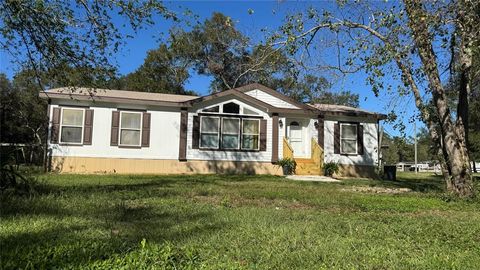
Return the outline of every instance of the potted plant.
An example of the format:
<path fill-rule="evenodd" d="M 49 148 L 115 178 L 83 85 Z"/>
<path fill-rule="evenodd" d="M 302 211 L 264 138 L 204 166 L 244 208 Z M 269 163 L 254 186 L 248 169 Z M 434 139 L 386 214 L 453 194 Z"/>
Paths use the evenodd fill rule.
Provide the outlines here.
<path fill-rule="evenodd" d="M 277 165 L 281 167 L 282 167 L 283 173 L 285 175 L 290 175 L 294 173 L 296 168 L 296 163 L 294 159 L 290 158 L 283 158 L 279 160 L 278 160 L 276 164 Z"/>
<path fill-rule="evenodd" d="M 339 169 L 339 167 L 338 163 L 333 162 L 329 162 L 324 164 L 324 172 L 325 176 L 327 176 L 332 177 L 334 173 L 335 174 L 338 173 Z"/>

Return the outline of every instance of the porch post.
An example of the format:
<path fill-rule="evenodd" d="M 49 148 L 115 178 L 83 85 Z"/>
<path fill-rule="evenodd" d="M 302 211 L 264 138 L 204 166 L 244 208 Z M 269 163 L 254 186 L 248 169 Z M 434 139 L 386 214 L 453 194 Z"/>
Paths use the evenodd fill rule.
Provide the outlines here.
<path fill-rule="evenodd" d="M 279 141 L 278 137 L 279 129 L 279 118 L 277 113 L 273 113 L 275 114 L 272 114 L 272 159 L 272 163 L 276 163 L 278 160 L 278 147 Z"/>
<path fill-rule="evenodd" d="M 324 150 L 324 115 L 318 115 L 317 120 L 318 126 L 317 131 L 318 143 L 320 147 Z"/>

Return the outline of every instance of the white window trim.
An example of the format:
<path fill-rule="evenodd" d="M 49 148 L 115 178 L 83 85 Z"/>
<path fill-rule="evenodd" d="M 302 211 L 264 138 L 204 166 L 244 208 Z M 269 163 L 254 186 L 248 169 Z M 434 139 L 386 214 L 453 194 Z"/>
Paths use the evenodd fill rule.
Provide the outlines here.
<path fill-rule="evenodd" d="M 82 145 L 83 145 L 84 134 L 85 116 L 85 109 L 79 108 L 65 107 L 61 107 L 60 132 L 59 136 L 60 138 L 59 143 L 63 144 Z M 63 142 L 62 139 L 63 138 L 62 134 L 63 128 L 64 126 L 68 127 L 80 127 L 82 128 L 81 133 L 81 138 L 80 142 Z M 82 123 L 80 126 L 78 125 L 67 125 L 69 124 L 64 125 L 63 123 L 64 109 L 82 111 Z"/>
<path fill-rule="evenodd" d="M 231 150 L 239 150 L 240 148 L 241 140 L 240 142 L 240 137 L 242 133 L 241 128 L 241 119 L 237 117 L 222 117 L 221 120 L 222 124 L 221 135 L 222 135 L 221 142 L 222 145 L 221 146 L 222 149 Z M 238 130 L 239 130 L 238 134 L 236 133 L 228 133 L 224 132 L 224 119 L 233 119 L 238 120 Z M 227 148 L 223 146 L 223 136 L 224 134 L 229 135 L 237 135 L 238 142 L 238 146 L 235 148 Z"/>
<path fill-rule="evenodd" d="M 129 146 L 140 147 L 142 143 L 142 138 L 143 116 L 143 112 L 129 111 L 120 111 L 120 117 L 118 141 L 119 146 Z M 140 114 L 140 127 L 139 129 L 129 128 L 122 128 L 122 114 L 124 113 L 129 113 Z M 139 144 L 124 144 L 120 143 L 122 142 L 121 138 L 122 130 L 127 130 L 140 131 L 139 142 Z"/>
<path fill-rule="evenodd" d="M 245 115 L 248 116 L 262 117 L 260 116 L 264 113 L 255 108 L 242 103 L 238 102 L 234 100 L 229 100 L 220 103 L 205 107 L 197 110 L 197 113 L 201 113 L 216 114 L 232 116 L 233 117 Z M 223 105 L 224 105 L 228 103 L 234 103 L 240 106 L 239 113 L 227 113 L 223 111 Z M 220 107 L 218 112 L 206 112 L 205 110 L 216 107 L 216 106 Z M 253 114 L 245 113 L 244 110 L 245 108 L 251 110 L 255 112 L 255 114 Z"/>
<path fill-rule="evenodd" d="M 241 132 L 242 138 L 242 145 L 243 143 L 243 136 L 246 135 L 254 135 L 258 136 L 258 139 L 256 148 L 253 149 L 249 148 L 243 148 L 243 146 L 240 148 L 243 150 L 259 150 L 260 148 L 260 119 L 259 119 L 246 118 L 242 119 L 242 128 Z M 244 133 L 243 130 L 243 122 L 246 121 L 257 121 L 258 123 L 258 133 Z"/>
<path fill-rule="evenodd" d="M 357 124 L 349 123 L 340 123 L 340 152 L 341 154 L 354 155 L 358 154 L 358 126 Z M 355 138 L 343 138 L 342 134 L 343 126 L 354 126 L 356 131 L 355 134 Z M 343 151 L 342 142 L 342 140 L 355 141 L 355 151 L 353 152 L 347 152 Z"/>
<path fill-rule="evenodd" d="M 200 129 L 199 134 L 200 132 L 199 144 L 199 148 L 202 149 L 220 149 L 220 127 L 221 121 L 219 116 L 201 116 L 200 119 Z M 203 120 L 204 117 L 210 118 L 214 118 L 218 119 L 218 131 L 216 132 L 202 132 Z M 216 148 L 208 147 L 202 147 L 202 141 L 201 136 L 202 138 L 202 133 L 205 134 L 217 134 L 217 138 L 218 144 Z"/>

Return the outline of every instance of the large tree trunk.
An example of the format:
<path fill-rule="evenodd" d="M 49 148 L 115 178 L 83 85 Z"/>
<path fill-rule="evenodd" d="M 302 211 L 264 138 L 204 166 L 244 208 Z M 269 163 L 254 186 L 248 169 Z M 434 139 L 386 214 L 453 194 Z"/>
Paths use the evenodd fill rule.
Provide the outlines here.
<path fill-rule="evenodd" d="M 465 127 L 463 121 L 459 121 L 454 125 L 452 119 L 445 92 L 438 71 L 438 66 L 436 60 L 436 56 L 433 50 L 432 41 L 432 37 L 428 27 L 428 14 L 424 11 L 423 2 L 418 0 L 405 0 L 406 9 L 409 19 L 409 25 L 423 66 L 423 70 L 428 78 L 429 84 L 437 114 L 439 118 L 439 127 L 444 143 L 443 152 L 451 171 L 450 181 L 447 181 L 447 188 L 452 192 L 462 197 L 469 197 L 474 195 L 472 178 L 469 167 L 469 158 L 465 140 Z M 459 100 L 459 102 L 465 102 L 468 109 L 468 99 L 464 100 Z"/>

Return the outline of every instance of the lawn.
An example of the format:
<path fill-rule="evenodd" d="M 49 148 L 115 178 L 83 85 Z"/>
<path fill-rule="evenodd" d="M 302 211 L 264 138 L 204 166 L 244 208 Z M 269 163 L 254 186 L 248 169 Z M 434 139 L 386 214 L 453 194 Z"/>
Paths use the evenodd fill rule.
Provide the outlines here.
<path fill-rule="evenodd" d="M 116 268 L 139 269 L 404 269 L 480 269 L 480 201 L 476 199 L 471 201 L 452 200 L 443 194 L 443 184 L 439 178 L 428 175 L 401 174 L 395 183 L 375 180 L 346 180 L 341 183 L 294 182 L 273 176 L 224 176 L 218 175 L 172 176 L 74 175 L 40 175 L 46 187 L 35 196 L 1 196 L 0 221 L 0 268 L 8 269 L 27 268 L 34 269 L 69 268 L 108 269 Z M 409 188 L 413 191 L 396 194 L 383 193 L 383 189 Z M 370 191 L 361 187 L 377 187 Z"/>

